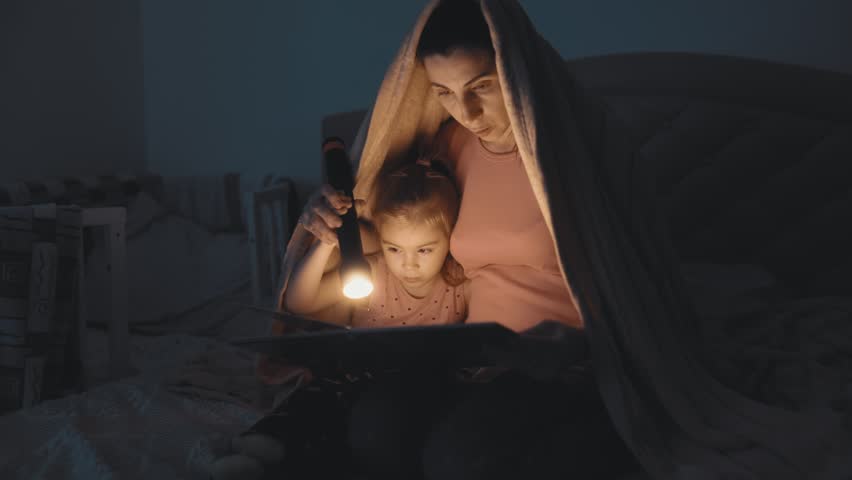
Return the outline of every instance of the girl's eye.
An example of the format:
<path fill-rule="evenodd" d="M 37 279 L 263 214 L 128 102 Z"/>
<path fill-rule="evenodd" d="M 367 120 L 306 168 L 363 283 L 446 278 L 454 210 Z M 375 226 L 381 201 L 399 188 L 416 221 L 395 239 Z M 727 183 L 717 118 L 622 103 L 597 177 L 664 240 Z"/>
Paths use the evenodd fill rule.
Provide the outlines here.
<path fill-rule="evenodd" d="M 391 253 L 397 253 L 398 251 L 398 249 L 394 247 L 387 247 L 386 250 Z"/>
<path fill-rule="evenodd" d="M 437 90 L 437 92 L 436 92 L 438 97 L 443 97 L 448 95 L 451 93 L 447 90 Z"/>
<path fill-rule="evenodd" d="M 419 252 L 421 254 L 428 254 L 432 252 L 432 249 L 430 248 L 422 248 L 424 249 L 420 249 Z"/>

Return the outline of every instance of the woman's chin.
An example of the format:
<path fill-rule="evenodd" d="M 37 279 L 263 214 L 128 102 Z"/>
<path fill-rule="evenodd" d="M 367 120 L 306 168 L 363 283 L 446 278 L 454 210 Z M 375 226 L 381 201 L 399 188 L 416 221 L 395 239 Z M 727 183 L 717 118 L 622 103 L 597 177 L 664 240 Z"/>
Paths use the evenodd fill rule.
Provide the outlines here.
<path fill-rule="evenodd" d="M 491 134 L 493 131 L 493 129 L 489 127 L 479 130 L 471 130 L 471 134 L 472 133 L 483 141 L 489 141 L 489 138 L 491 138 Z"/>

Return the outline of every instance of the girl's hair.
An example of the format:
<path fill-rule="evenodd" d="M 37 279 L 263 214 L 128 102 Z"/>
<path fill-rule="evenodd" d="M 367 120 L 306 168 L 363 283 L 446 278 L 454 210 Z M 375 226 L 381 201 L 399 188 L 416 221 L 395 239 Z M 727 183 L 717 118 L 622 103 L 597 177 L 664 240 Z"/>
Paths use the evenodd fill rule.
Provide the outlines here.
<path fill-rule="evenodd" d="M 454 48 L 482 49 L 494 55 L 494 49 L 491 39 L 489 27 L 483 15 L 478 1 L 472 0 L 443 0 L 435 8 L 424 26 L 417 48 L 417 56 L 421 59 L 432 54 L 448 55 Z"/>
<path fill-rule="evenodd" d="M 401 168 L 382 174 L 375 186 L 376 192 L 371 217 L 377 228 L 381 229 L 381 224 L 388 219 L 401 219 L 414 224 L 425 224 L 439 227 L 449 238 L 458 216 L 460 196 L 454 182 L 445 166 L 433 155 L 424 155 Z M 448 254 L 442 270 L 442 276 L 450 285 L 458 285 L 464 281 L 464 274 L 459 264 Z"/>

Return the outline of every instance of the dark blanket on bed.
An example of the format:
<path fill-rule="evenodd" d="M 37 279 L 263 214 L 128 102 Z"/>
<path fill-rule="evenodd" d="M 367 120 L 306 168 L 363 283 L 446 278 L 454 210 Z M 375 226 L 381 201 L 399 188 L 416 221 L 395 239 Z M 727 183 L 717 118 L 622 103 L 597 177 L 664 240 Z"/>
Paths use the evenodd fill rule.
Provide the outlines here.
<path fill-rule="evenodd" d="M 635 429 L 668 427 L 660 439 L 680 461 L 674 475 L 696 479 L 712 463 L 729 478 L 766 478 L 767 472 L 783 472 L 784 478 L 849 478 L 852 419 L 852 245 L 852 78 L 839 74 L 733 58 L 698 55 L 645 54 L 604 57 L 573 62 L 577 115 L 591 152 L 602 160 L 597 175 L 627 239 L 611 239 L 634 253 L 654 288 L 636 288 L 663 301 L 634 301 L 650 310 L 665 305 L 652 328 L 631 323 L 644 316 L 618 310 L 618 297 L 603 298 L 600 308 L 611 309 L 607 328 L 623 358 L 642 358 L 628 374 L 639 398 L 659 398 L 659 404 L 645 406 L 647 412 L 658 412 Z M 669 362 L 680 358 L 690 366 L 652 365 L 650 351 L 659 349 Z M 662 377 L 641 370 L 658 367 L 680 383 L 667 385 Z M 716 394 L 718 398 L 689 399 L 690 391 Z M 687 370 L 704 373 L 693 376 L 694 387 L 682 384 Z M 598 276 L 606 297 L 606 276 Z M 627 419 L 639 412 L 621 411 Z M 671 347 L 675 337 L 683 350 Z M 812 451 L 797 448 L 811 442 Z"/>

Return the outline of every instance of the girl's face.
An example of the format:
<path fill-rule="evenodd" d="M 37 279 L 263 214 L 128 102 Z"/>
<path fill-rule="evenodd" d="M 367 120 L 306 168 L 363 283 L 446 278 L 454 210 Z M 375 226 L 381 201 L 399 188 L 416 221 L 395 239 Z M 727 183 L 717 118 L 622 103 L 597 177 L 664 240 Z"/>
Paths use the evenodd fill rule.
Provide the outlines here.
<path fill-rule="evenodd" d="M 510 151 L 515 145 L 509 117 L 503 99 L 495 62 L 492 53 L 479 49 L 454 48 L 447 55 L 435 54 L 424 57 L 423 61 L 433 92 L 441 104 L 455 120 L 478 137 L 488 149 L 498 153 Z"/>
<path fill-rule="evenodd" d="M 425 223 L 413 224 L 403 219 L 395 218 L 386 218 L 381 223 L 379 229 L 384 257 L 391 273 L 400 281 L 407 292 L 416 297 L 422 297 L 428 294 L 440 274 L 449 250 L 449 240 L 443 229 L 436 225 L 429 225 Z"/>

